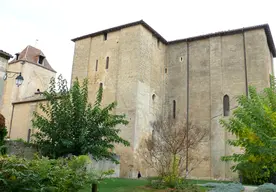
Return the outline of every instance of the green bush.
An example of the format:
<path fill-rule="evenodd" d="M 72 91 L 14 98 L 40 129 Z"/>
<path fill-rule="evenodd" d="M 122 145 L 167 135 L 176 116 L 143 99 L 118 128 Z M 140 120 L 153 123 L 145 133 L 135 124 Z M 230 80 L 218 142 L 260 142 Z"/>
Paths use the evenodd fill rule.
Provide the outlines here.
<path fill-rule="evenodd" d="M 185 179 L 177 179 L 179 180 L 172 183 L 173 182 L 167 182 L 165 181 L 161 178 L 153 178 L 155 179 L 150 179 L 150 187 L 154 188 L 155 189 L 168 189 L 168 191 L 171 191 L 173 189 L 174 192 L 200 192 L 200 190 L 198 186 L 187 183 Z"/>
<path fill-rule="evenodd" d="M 239 174 L 241 178 L 243 184 L 256 185 L 258 185 L 269 182 L 271 176 L 274 171 L 270 169 L 268 169 L 264 167 L 260 167 L 260 165 L 252 163 L 246 162 L 245 162 L 237 165 L 237 169 L 239 170 Z"/>
<path fill-rule="evenodd" d="M 173 191 L 178 192 L 199 192 L 201 191 L 199 187 L 195 185 L 187 183 L 187 181 L 186 183 L 184 179 L 182 182 L 180 182 L 176 183 L 175 188 L 175 190 Z"/>
<path fill-rule="evenodd" d="M 276 185 L 275 185 L 271 183 L 267 183 L 262 185 L 261 185 L 253 192 L 276 192 Z"/>
<path fill-rule="evenodd" d="M 2 155 L 6 154 L 6 153 L 5 138 L 8 132 L 7 131 L 6 127 L 0 127 L 0 155 Z"/>
<path fill-rule="evenodd" d="M 31 160 L 27 160 L 23 158 L 20 158 L 13 156 L 9 157 L 0 157 L 0 191 L 10 192 L 23 191 L 21 192 L 28 191 L 67 192 L 71 192 L 78 191 L 88 184 L 89 184 L 95 181 L 95 174 L 86 172 L 86 167 L 90 160 L 88 156 L 84 156 L 74 157 L 67 159 L 61 158 L 56 160 L 50 159 L 44 157 L 40 158 L 36 157 L 35 159 Z"/>
<path fill-rule="evenodd" d="M 242 184 L 238 183 L 226 183 L 228 184 L 222 183 L 207 183 L 205 184 L 201 184 L 200 186 L 211 188 L 213 188 L 209 191 L 212 192 L 239 192 L 244 191 L 244 186 L 243 188 Z"/>

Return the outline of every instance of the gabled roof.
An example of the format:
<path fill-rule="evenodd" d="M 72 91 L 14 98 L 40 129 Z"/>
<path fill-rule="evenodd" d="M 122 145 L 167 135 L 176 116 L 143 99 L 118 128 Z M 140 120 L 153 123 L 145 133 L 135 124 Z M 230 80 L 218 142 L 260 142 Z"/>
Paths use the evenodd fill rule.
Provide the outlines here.
<path fill-rule="evenodd" d="M 40 55 L 45 57 L 42 51 L 36 48 L 29 45 L 20 53 L 19 54 L 18 59 L 17 61 L 15 57 L 9 64 L 12 64 L 19 61 L 25 61 L 36 65 L 40 67 L 44 68 L 53 72 L 56 72 L 51 66 L 47 60 L 46 58 L 43 60 L 43 64 L 39 64 L 38 61 Z"/>
<path fill-rule="evenodd" d="M 230 35 L 240 33 L 247 31 L 258 29 L 264 29 L 266 34 L 268 45 L 273 57 L 276 57 L 276 51 L 270 28 L 268 24 L 265 24 L 248 27 L 231 30 L 212 33 L 188 38 L 171 41 L 168 41 L 164 38 L 156 31 L 145 22 L 142 20 L 134 22 L 107 29 L 79 37 L 72 39 L 73 42 L 90 37 L 94 37 L 102 34 L 116 31 L 129 27 L 138 25 L 142 25 L 143 26 L 150 31 L 154 35 L 162 42 L 165 44 L 173 44 L 181 42 L 189 42 L 208 38 L 218 36 Z"/>
<path fill-rule="evenodd" d="M 8 60 L 11 58 L 12 58 L 14 57 L 10 54 L 2 50 L 0 50 L 0 56 L 3 57 Z"/>

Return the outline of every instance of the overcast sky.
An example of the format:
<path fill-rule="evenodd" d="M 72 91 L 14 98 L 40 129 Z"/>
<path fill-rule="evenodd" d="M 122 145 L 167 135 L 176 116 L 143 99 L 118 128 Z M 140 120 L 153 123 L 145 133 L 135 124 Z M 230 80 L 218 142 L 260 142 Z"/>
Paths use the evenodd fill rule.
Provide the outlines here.
<path fill-rule="evenodd" d="M 74 49 L 74 44 L 70 39 L 83 35 L 119 25 L 143 19 L 146 22 L 158 32 L 167 40 L 172 40 L 194 36 L 208 33 L 268 23 L 272 32 L 273 36 L 276 42 L 276 29 L 275 4 L 273 0 L 233 0 L 229 1 L 215 0 L 172 0 L 168 1 L 156 0 L 138 0 L 133 1 L 129 0 L 72 0 L 0 0 L 0 50 L 3 50 L 13 55 L 17 52 L 21 51 L 28 45 L 34 46 L 37 38 L 38 40 L 36 47 L 43 51 L 52 67 L 60 74 L 70 81 Z"/>

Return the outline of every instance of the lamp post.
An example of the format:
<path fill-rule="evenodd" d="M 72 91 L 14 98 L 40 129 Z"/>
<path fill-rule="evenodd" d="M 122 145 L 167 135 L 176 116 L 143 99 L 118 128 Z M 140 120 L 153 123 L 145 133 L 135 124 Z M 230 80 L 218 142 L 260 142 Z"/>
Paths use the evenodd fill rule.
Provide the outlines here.
<path fill-rule="evenodd" d="M 18 87 L 23 83 L 24 79 L 22 75 L 21 76 L 21 72 L 6 71 L 4 76 L 3 78 L 4 82 L 7 78 L 13 78 L 17 73 L 18 75 L 15 79 L 16 86 Z M 9 74 L 12 74 L 10 77 Z"/>

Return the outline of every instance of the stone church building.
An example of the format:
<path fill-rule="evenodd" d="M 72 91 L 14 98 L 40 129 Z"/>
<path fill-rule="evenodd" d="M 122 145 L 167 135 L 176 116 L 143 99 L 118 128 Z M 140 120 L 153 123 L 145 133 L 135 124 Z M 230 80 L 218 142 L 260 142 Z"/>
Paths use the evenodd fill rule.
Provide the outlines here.
<path fill-rule="evenodd" d="M 269 75 L 273 73 L 273 59 L 276 55 L 275 47 L 268 24 L 215 33 L 172 41 L 168 41 L 142 20 L 71 39 L 75 44 L 75 48 L 72 72 L 72 82 L 76 77 L 80 79 L 89 78 L 89 91 L 90 101 L 94 103 L 96 92 L 99 86 L 104 86 L 103 101 L 106 104 L 116 100 L 119 104 L 115 111 L 118 115 L 123 113 L 127 115 L 129 123 L 126 127 L 122 127 L 121 135 L 131 143 L 131 147 L 127 148 L 120 146 L 115 150 L 121 157 L 121 176 L 127 176 L 132 168 L 135 177 L 139 168 L 146 177 L 149 173 L 139 165 L 139 157 L 136 152 L 142 139 L 151 133 L 150 122 L 160 115 L 165 116 L 171 114 L 177 122 L 185 119 L 194 124 L 208 129 L 209 135 L 200 146 L 198 154 L 209 158 L 190 174 L 194 176 L 204 178 L 229 178 L 233 177 L 229 164 L 220 161 L 220 157 L 231 153 L 235 150 L 227 145 L 226 141 L 232 137 L 219 124 L 219 119 L 228 117 L 237 105 L 236 96 L 243 94 L 248 94 L 248 85 L 254 85 L 259 90 L 269 86 Z"/>
<path fill-rule="evenodd" d="M 228 118 L 233 110 L 237 105 L 236 96 L 248 93 L 248 85 L 255 85 L 259 91 L 269 86 L 269 75 L 273 73 L 273 59 L 276 55 L 275 47 L 268 24 L 221 32 L 172 41 L 168 41 L 142 20 L 90 34 L 73 39 L 75 46 L 71 82 L 77 77 L 80 79 L 89 78 L 89 99 L 93 104 L 99 86 L 103 86 L 103 105 L 117 100 L 118 106 L 114 112 L 118 114 L 126 114 L 129 121 L 128 126 L 122 126 L 121 136 L 131 142 L 131 147 L 116 146 L 115 152 L 120 156 L 120 177 L 136 177 L 138 168 L 145 177 L 152 173 L 140 165 L 140 158 L 137 153 L 142 139 L 152 134 L 151 122 L 161 115 L 165 117 L 171 115 L 176 122 L 187 120 L 198 126 L 208 129 L 208 137 L 201 143 L 197 153 L 201 156 L 207 156 L 209 160 L 200 164 L 196 169 L 191 172 L 191 176 L 203 178 L 230 178 L 234 176 L 230 169 L 230 164 L 220 161 L 220 157 L 231 153 L 236 150 L 227 145 L 226 141 L 232 137 L 219 123 L 220 118 Z M 13 56 L 0 51 L 1 74 L 7 70 L 21 72 L 25 82 L 20 87 L 16 87 L 14 78 L 5 80 L 1 89 L 1 112 L 6 118 L 6 123 L 11 140 L 21 138 L 28 141 L 32 130 L 31 120 L 33 111 L 39 111 L 38 103 L 46 101 L 39 94 L 35 94 L 39 88 L 43 93 L 48 87 L 50 78 L 54 77 L 56 73 L 41 50 L 28 45 L 24 50 L 14 56 L 14 59 L 7 64 L 8 59 Z"/>

